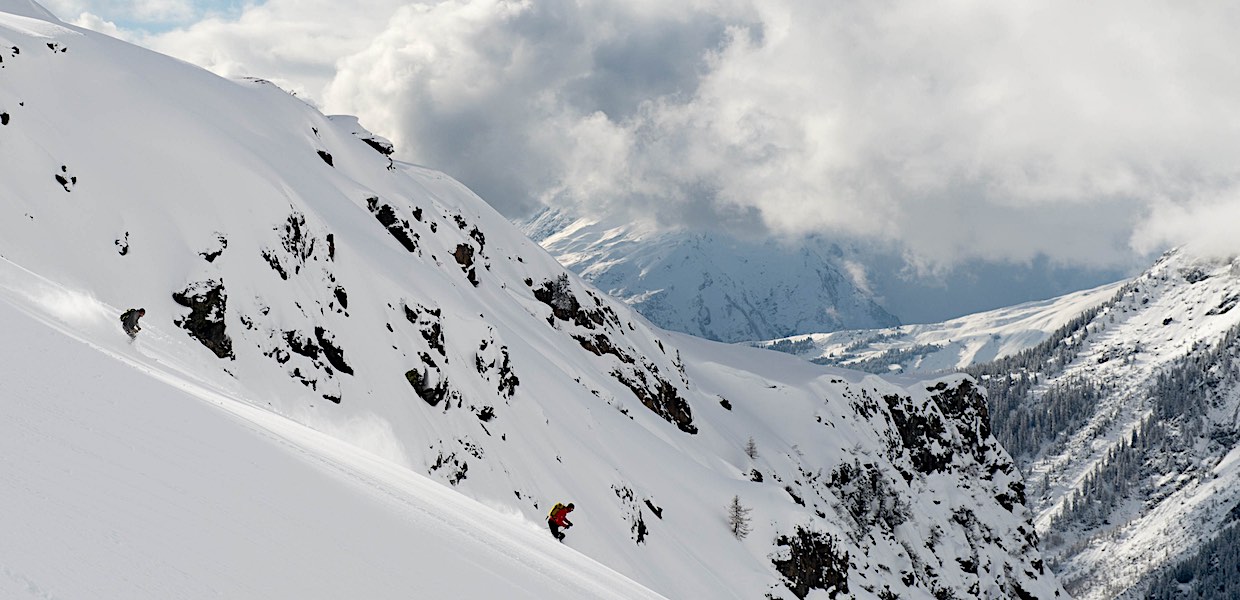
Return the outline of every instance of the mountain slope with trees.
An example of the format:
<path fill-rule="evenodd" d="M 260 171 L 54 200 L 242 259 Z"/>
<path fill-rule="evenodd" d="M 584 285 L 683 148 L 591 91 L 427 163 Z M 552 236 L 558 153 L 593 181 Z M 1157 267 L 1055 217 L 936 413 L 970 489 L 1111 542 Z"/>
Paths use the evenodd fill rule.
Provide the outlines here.
<path fill-rule="evenodd" d="M 806 356 L 827 356 L 850 366 L 886 371 L 898 363 L 901 370 L 960 368 L 986 389 L 991 430 L 1016 459 L 1027 478 L 1027 490 L 1050 566 L 1062 577 L 1068 591 L 1081 598 L 1164 597 L 1170 588 L 1189 590 L 1203 598 L 1230 597 L 1215 588 L 1233 566 L 1223 562 L 1240 501 L 1237 461 L 1240 451 L 1240 313 L 1240 264 L 1231 259 L 1200 258 L 1178 249 L 1163 256 L 1149 270 L 1132 280 L 1040 303 L 966 317 L 946 324 L 902 331 L 845 332 L 776 342 L 767 346 Z M 987 353 L 956 350 L 986 345 L 999 350 L 994 361 L 977 360 Z M 1218 570 L 1206 577 L 1199 567 L 1205 560 Z M 949 334 L 951 343 L 938 343 Z"/>

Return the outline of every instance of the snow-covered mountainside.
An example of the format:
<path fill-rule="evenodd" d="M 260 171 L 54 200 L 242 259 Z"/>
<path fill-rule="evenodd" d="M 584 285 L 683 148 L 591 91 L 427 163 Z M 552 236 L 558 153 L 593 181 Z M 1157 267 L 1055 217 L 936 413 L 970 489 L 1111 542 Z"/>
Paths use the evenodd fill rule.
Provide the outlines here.
<path fill-rule="evenodd" d="M 35 289 L 66 302 L 56 314 L 19 312 L 24 301 L 0 302 L 0 327 L 9 343 L 1 345 L 4 419 L 0 419 L 0 459 L 3 465 L 0 520 L 7 542 L 0 545 L 0 596 L 7 599 L 88 598 L 295 598 L 299 599 L 384 598 L 523 598 L 533 600 L 662 598 L 600 564 L 551 540 L 544 530 L 514 512 L 497 512 L 410 470 L 240 400 L 218 383 L 192 380 L 161 363 L 186 347 L 173 338 L 137 350 L 126 341 L 80 328 L 100 306 L 77 301 L 45 280 L 31 288 L 29 274 L 4 264 L 0 295 Z"/>
<path fill-rule="evenodd" d="M 11 416 L 4 431 L 31 448 L 6 452 L 0 499 L 35 512 L 48 527 L 6 527 L 0 585 L 29 597 L 73 596 L 72 590 L 117 590 L 113 597 L 163 598 L 204 589 L 234 597 L 352 597 L 408 597 L 404 575 L 389 575 L 355 595 L 314 581 L 347 581 L 360 560 L 380 560 L 360 573 L 374 573 L 432 553 L 422 574 L 430 596 L 443 596 L 466 567 L 438 569 L 443 554 L 459 547 L 472 568 L 488 571 L 478 591 L 508 580 L 525 591 L 563 579 L 537 571 L 562 554 L 522 538 L 520 528 L 542 529 L 548 507 L 559 500 L 577 504 L 566 546 L 669 598 L 941 597 L 1052 598 L 1064 594 L 1039 556 L 1020 474 L 990 431 L 983 398 L 969 377 L 891 379 L 823 367 L 771 352 L 719 344 L 655 329 L 629 307 L 582 282 L 460 184 L 436 171 L 391 160 L 392 147 L 348 117 L 328 117 L 262 80 L 231 81 L 104 36 L 56 22 L 26 0 L 0 0 L 0 303 L 10 344 L 46 358 L 0 361 Z M 136 512 L 121 494 L 136 476 L 154 511 L 171 511 L 134 535 Z M 578 596 L 602 595 L 610 572 L 581 558 L 563 566 L 591 570 Z M 117 319 L 123 308 L 145 306 L 142 332 L 131 346 Z M 231 580 L 224 557 L 281 562 L 279 569 L 245 568 L 245 581 Z M 476 549 L 477 532 L 494 526 L 496 553 Z M 280 580 L 296 568 L 316 571 L 302 588 Z M 443 494 L 449 488 L 499 510 L 505 517 Z M 531 547 L 547 556 L 492 565 Z M 417 507 L 444 502 L 473 508 L 423 513 Z M 87 508 L 84 518 L 58 524 L 54 516 Z M 421 485 L 418 473 L 444 484 L 438 495 Z M 445 532 L 451 517 L 481 522 Z M 333 546 L 346 557 L 305 557 Z M 330 436 L 382 458 L 344 450 Z M 637 598 L 648 593 L 630 583 L 616 583 Z M 96 467 L 107 481 L 82 485 Z M 191 544 L 205 536 L 212 556 Z M 64 568 L 65 556 L 91 568 Z"/>
<path fill-rule="evenodd" d="M 1197 597 L 1232 597 L 1217 582 L 1240 583 L 1219 569 L 1219 550 L 1234 548 L 1236 535 L 1230 527 L 1240 516 L 1240 309 L 1240 262 L 1197 258 L 1176 250 L 1132 280 L 1050 300 L 961 318 L 941 324 L 785 338 L 763 345 L 817 361 L 879 372 L 938 373 L 961 368 L 987 389 L 992 429 L 1026 474 L 1044 549 L 1070 592 L 1081 598 L 1141 597 L 1145 589 L 1191 591 Z M 1193 577 L 1207 561 L 1210 578 Z"/>
<path fill-rule="evenodd" d="M 835 365 L 877 373 L 894 372 L 932 374 L 960 369 L 1014 355 L 1038 345 L 1086 311 L 1111 299 L 1123 283 L 1116 283 L 1043 301 L 1032 302 L 967 316 L 940 323 L 907 325 L 874 330 L 852 330 L 788 337 L 755 344 L 760 347 L 787 352 L 819 364 Z"/>
<path fill-rule="evenodd" d="M 1197 259 L 1179 250 L 1162 257 L 1150 270 L 1117 288 L 1094 291 L 1111 297 L 1080 312 L 1041 343 L 1016 354 L 966 369 L 988 389 L 991 423 L 996 434 L 1017 459 L 1026 475 L 1046 553 L 1070 592 L 1080 598 L 1139 597 L 1148 586 L 1167 576 L 1158 569 L 1189 558 L 1214 539 L 1240 516 L 1240 310 L 1240 261 Z M 1213 588 L 1195 590 L 1192 597 L 1232 597 Z M 1178 575 L 1172 587 L 1187 592 L 1193 577 Z"/>
<path fill-rule="evenodd" d="M 884 327 L 900 323 L 878 304 L 864 282 L 855 280 L 840 249 L 826 244 L 807 244 L 792 248 L 775 241 L 747 242 L 711 233 L 690 234 L 654 231 L 632 222 L 616 227 L 594 219 L 574 218 L 555 210 L 545 210 L 519 226 L 571 269 L 601 289 L 628 303 L 659 327 L 726 342 L 770 339 L 801 333 Z"/>

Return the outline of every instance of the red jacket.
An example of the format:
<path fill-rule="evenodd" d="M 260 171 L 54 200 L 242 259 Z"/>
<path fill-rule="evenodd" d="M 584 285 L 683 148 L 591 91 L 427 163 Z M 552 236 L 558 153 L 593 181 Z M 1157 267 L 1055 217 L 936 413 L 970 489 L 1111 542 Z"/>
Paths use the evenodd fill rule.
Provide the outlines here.
<path fill-rule="evenodd" d="M 557 511 L 555 511 L 549 516 L 549 520 L 553 522 L 560 527 L 572 526 L 572 522 L 568 520 L 567 515 L 572 510 L 565 507 Z"/>

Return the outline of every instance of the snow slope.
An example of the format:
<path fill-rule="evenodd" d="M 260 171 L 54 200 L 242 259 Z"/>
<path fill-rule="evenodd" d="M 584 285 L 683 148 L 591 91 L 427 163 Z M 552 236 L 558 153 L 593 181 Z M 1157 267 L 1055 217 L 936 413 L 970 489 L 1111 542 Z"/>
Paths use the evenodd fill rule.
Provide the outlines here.
<path fill-rule="evenodd" d="M 591 219 L 577 218 L 549 209 L 518 225 L 533 239 L 591 283 L 628 303 L 660 327 L 726 342 L 768 339 L 800 333 L 883 327 L 898 324 L 899 320 L 881 307 L 863 282 L 854 278 L 840 249 L 813 243 L 792 249 L 774 241 L 746 242 L 713 233 L 691 234 L 655 231 L 636 223 L 613 225 Z"/>
<path fill-rule="evenodd" d="M 1233 260 L 1201 258 L 1175 250 L 1131 280 L 1053 299 L 965 317 L 939 324 L 792 337 L 763 344 L 819 362 L 881 372 L 940 373 L 961 368 L 978 375 L 990 392 L 991 422 L 1026 474 L 1037 525 L 1050 561 L 1072 594 L 1080 598 L 1142 597 L 1145 581 L 1160 568 L 1192 553 L 1236 521 L 1240 499 L 1240 416 L 1240 311 L 1240 264 Z M 1217 590 L 1197 590 L 1209 597 Z"/>
<path fill-rule="evenodd" d="M 109 436 L 110 414 L 96 414 L 67 431 L 34 406 L 26 409 L 54 441 L 40 442 L 58 476 L 42 487 L 0 480 L 4 493 L 27 507 L 71 491 L 95 522 L 127 525 L 95 533 L 79 557 L 156 598 L 167 584 L 213 581 L 224 565 L 200 558 L 171 525 L 137 533 L 135 552 L 169 557 L 155 577 L 102 551 L 110 533 L 138 530 L 131 508 L 106 499 L 124 490 L 127 464 L 150 465 L 137 488 L 161 496 L 151 509 L 205 520 L 210 547 L 244 548 L 261 536 L 264 557 L 333 572 L 313 550 L 333 546 L 385 566 L 451 547 L 477 548 L 475 529 L 436 533 L 445 518 L 402 508 L 430 503 L 469 506 L 459 492 L 511 517 L 462 515 L 492 530 L 484 543 L 511 556 L 510 530 L 539 529 L 552 502 L 577 503 L 566 546 L 669 598 L 1012 596 L 1050 598 L 1063 593 L 1039 556 L 1019 472 L 988 430 L 982 398 L 967 377 L 889 379 L 820 367 L 787 356 L 668 334 L 572 275 L 470 191 L 437 171 L 391 160 L 391 147 L 348 117 L 328 117 L 262 80 L 226 81 L 199 69 L 92 32 L 37 17 L 23 0 L 0 0 L 0 248 L 5 304 L 87 345 L 74 351 L 16 319 L 24 344 L 71 356 L 52 374 L 20 362 L 0 365 L 0 376 L 37 390 L 55 380 L 69 400 L 87 390 L 140 387 L 146 400 L 119 413 L 159 454 L 138 460 L 143 449 Z M 498 565 L 477 585 L 556 586 L 562 581 L 536 561 L 520 563 L 470 549 L 470 561 Z M 42 590 L 75 584 L 49 551 L 9 568 Z M 90 463 L 116 475 L 120 488 L 83 489 L 58 474 Z M 141 336 L 130 347 L 115 318 L 134 305 L 147 308 Z M 729 533 L 726 507 L 735 498 L 752 511 L 748 538 Z M 279 589 L 281 572 L 246 568 L 245 590 Z M 51 527 L 37 542 L 65 546 L 75 538 L 66 527 Z M 378 597 L 410 581 L 393 574 L 372 583 Z M 574 559 L 602 587 L 608 572 Z M 93 442 L 85 457 L 72 450 L 78 435 Z M 245 528 L 221 518 L 241 505 Z M 435 495 L 407 470 L 442 484 Z M 257 496 L 254 488 L 269 480 L 283 483 Z M 403 546 L 429 529 L 426 546 Z M 328 438 L 377 456 L 368 459 Z M 189 396 L 211 400 L 213 413 Z"/>
<path fill-rule="evenodd" d="M 1017 354 L 1038 344 L 1086 310 L 1109 301 L 1124 282 L 1120 282 L 1055 298 L 974 314 L 940 323 L 907 325 L 882 329 L 852 330 L 787 337 L 755 345 L 785 351 L 815 362 L 877 372 L 893 371 L 930 374 L 955 370 Z"/>
<path fill-rule="evenodd" d="M 482 505 L 409 470 L 238 399 L 215 384 L 192 380 L 167 365 L 185 353 L 185 340 L 150 330 L 138 346 L 115 336 L 91 336 L 89 323 L 111 326 L 111 311 L 0 261 L 0 325 L 10 343 L 2 345 L 4 419 L 0 419 L 0 457 L 5 481 L 0 487 L 0 525 L 8 542 L 0 545 L 0 598 L 538 598 L 661 598 L 593 560 L 552 541 L 536 523 Z M 38 290 L 42 304 L 63 301 L 56 313 L 22 314 L 23 294 Z"/>

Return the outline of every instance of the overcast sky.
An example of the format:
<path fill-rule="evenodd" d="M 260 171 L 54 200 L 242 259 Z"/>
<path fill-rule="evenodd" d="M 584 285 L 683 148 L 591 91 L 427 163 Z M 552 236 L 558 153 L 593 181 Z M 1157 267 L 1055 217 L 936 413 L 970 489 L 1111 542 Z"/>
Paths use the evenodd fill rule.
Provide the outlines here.
<path fill-rule="evenodd" d="M 1217 1 L 1058 1 L 617 0 L 451 0 L 442 2 L 275 0 L 254 4 L 184 0 L 46 0 L 46 5 L 67 20 L 118 35 L 228 75 L 269 78 L 332 113 L 358 114 L 364 125 L 396 142 L 400 157 L 445 170 L 514 218 L 546 204 L 584 211 L 741 231 L 795 234 L 814 231 L 900 242 L 916 263 L 939 267 L 974 260 L 1043 261 L 1092 268 L 1129 264 L 1135 256 L 1187 241 L 1222 254 L 1240 249 L 1240 3 Z"/>

